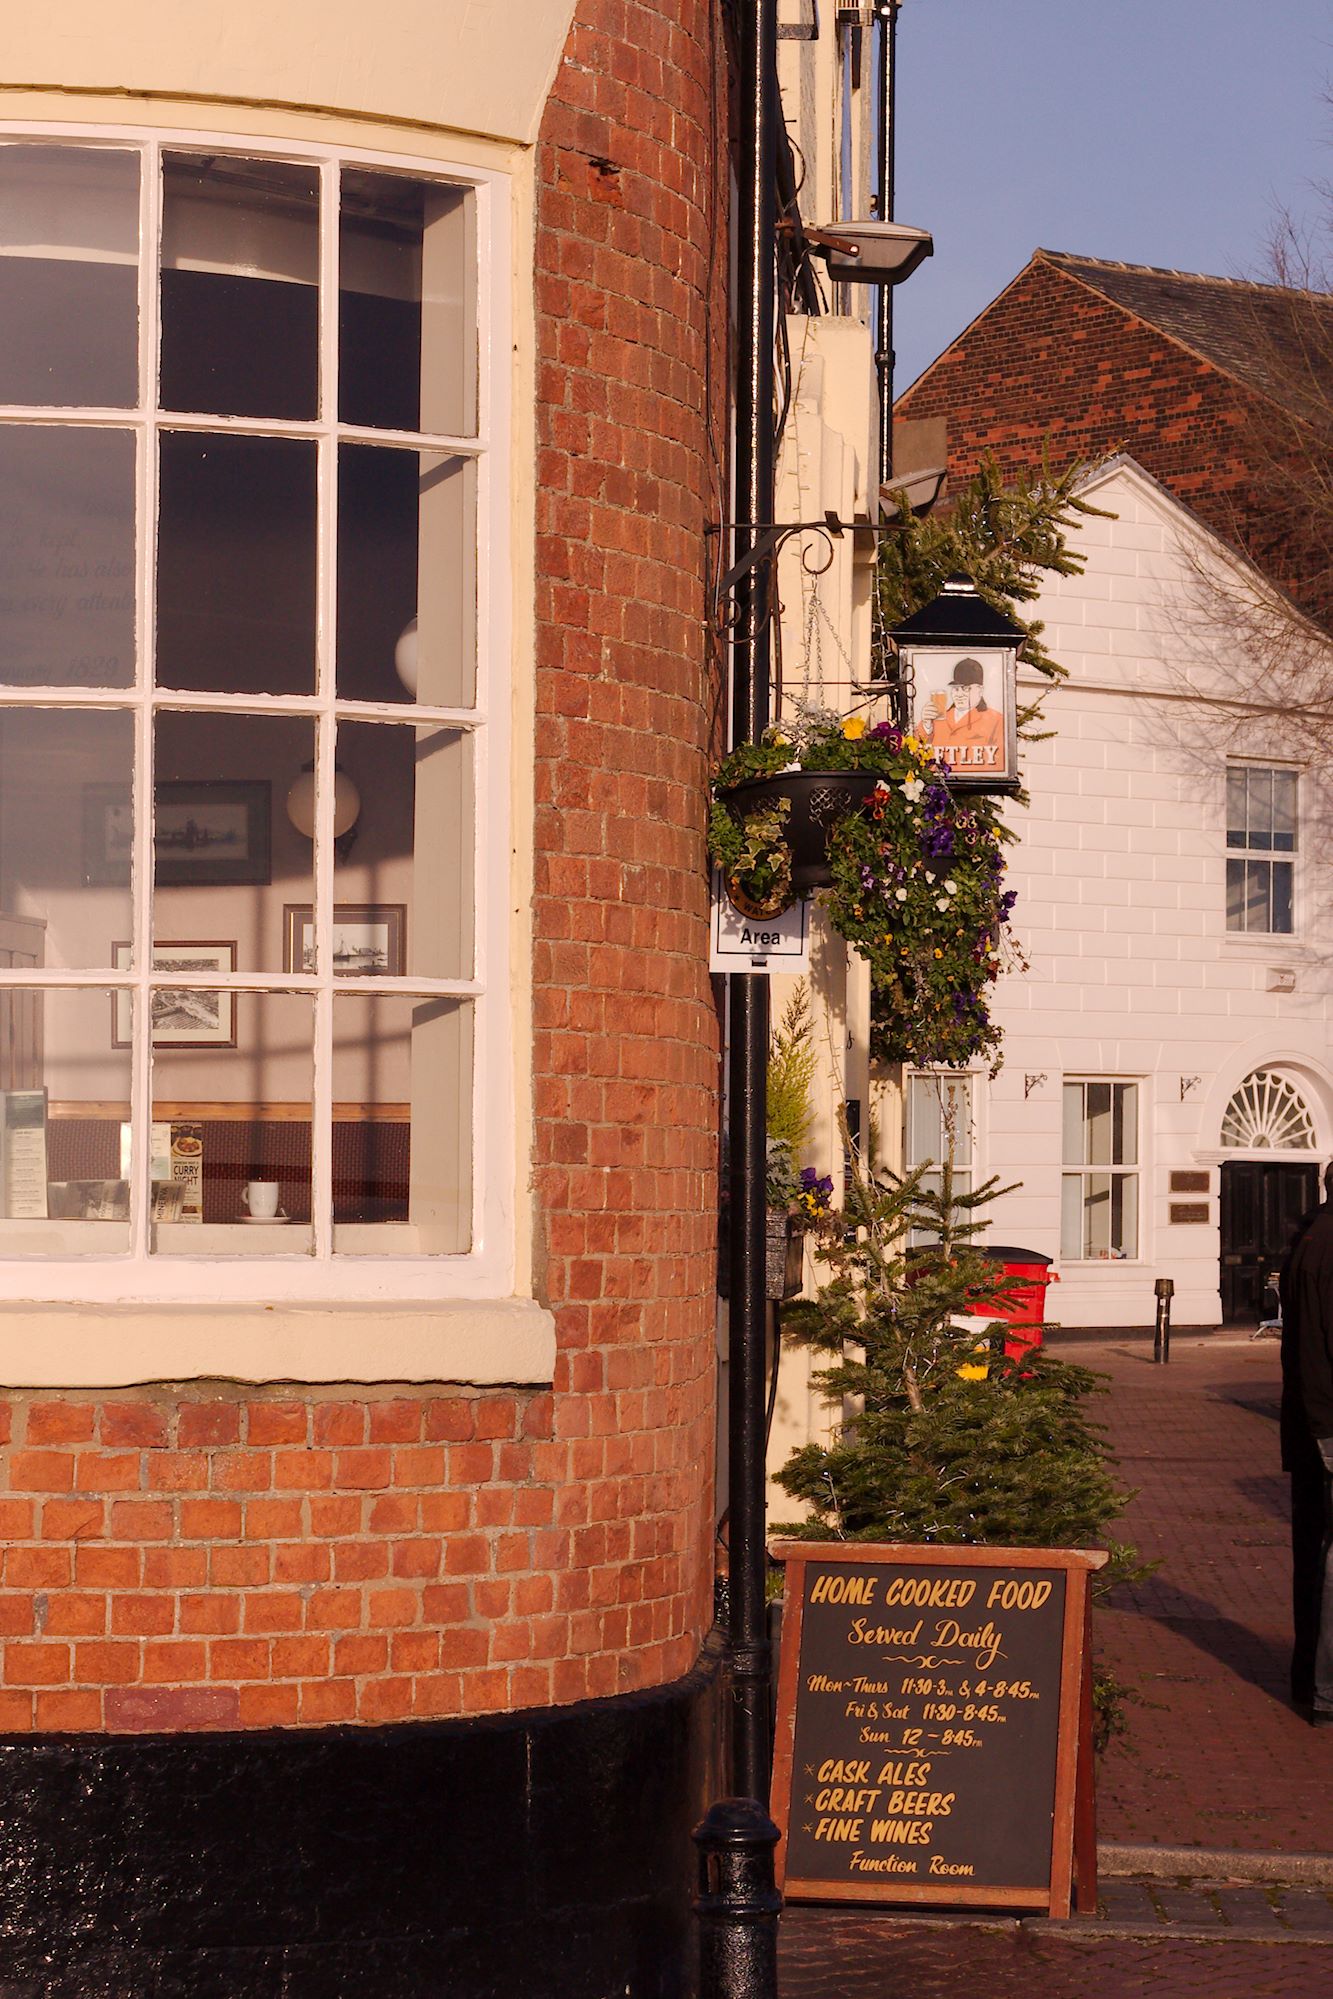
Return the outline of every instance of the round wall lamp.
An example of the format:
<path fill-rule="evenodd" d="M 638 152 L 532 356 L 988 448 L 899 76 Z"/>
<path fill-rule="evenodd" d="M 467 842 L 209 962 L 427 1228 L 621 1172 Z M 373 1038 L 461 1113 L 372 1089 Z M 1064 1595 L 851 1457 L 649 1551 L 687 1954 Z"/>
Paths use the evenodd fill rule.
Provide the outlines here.
<path fill-rule="evenodd" d="M 419 679 L 419 640 L 418 619 L 414 616 L 404 627 L 396 642 L 394 652 L 394 666 L 399 679 L 407 692 L 415 699 L 418 693 Z"/>
<path fill-rule="evenodd" d="M 345 862 L 355 841 L 361 806 L 359 788 L 347 773 L 335 765 L 334 790 L 334 838 L 339 859 Z M 306 838 L 313 839 L 315 831 L 315 767 L 313 760 L 304 765 L 300 774 L 291 785 L 286 798 L 286 814 L 292 826 Z"/>

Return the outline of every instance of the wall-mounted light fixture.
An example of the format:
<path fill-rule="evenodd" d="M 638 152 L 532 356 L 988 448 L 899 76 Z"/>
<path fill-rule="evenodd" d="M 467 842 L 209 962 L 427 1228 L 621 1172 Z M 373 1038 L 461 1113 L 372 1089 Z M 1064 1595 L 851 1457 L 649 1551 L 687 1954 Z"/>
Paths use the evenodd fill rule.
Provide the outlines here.
<path fill-rule="evenodd" d="M 396 642 L 394 652 L 394 663 L 398 678 L 408 693 L 415 699 L 418 693 L 419 679 L 419 642 L 418 619 L 414 616 L 404 627 Z"/>
<path fill-rule="evenodd" d="M 334 794 L 334 843 L 339 860 L 346 863 L 356 839 L 361 806 L 359 788 L 347 773 L 335 765 Z M 306 838 L 313 839 L 315 831 L 315 766 L 313 760 L 303 765 L 302 772 L 291 785 L 286 798 L 286 814 L 293 827 Z"/>

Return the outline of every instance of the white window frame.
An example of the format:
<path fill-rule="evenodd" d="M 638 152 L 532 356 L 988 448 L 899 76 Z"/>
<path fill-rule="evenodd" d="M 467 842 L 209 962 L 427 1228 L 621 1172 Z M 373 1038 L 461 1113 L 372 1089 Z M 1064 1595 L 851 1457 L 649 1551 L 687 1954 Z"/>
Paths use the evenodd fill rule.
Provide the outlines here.
<path fill-rule="evenodd" d="M 1145 1081 L 1142 1077 L 1083 1074 L 1068 1074 L 1061 1077 L 1061 1177 L 1060 1261 L 1078 1266 L 1080 1270 L 1119 1268 L 1144 1262 L 1145 1205 L 1144 1142 Z M 1130 1087 L 1136 1090 L 1134 1135 L 1136 1159 L 1132 1165 L 1115 1164 L 1093 1165 L 1067 1160 L 1064 1155 L 1064 1090 L 1075 1087 L 1084 1088 L 1095 1085 Z M 1085 1255 L 1081 1248 L 1073 1252 L 1064 1248 L 1063 1203 L 1065 1181 L 1077 1176 L 1083 1185 L 1092 1175 L 1136 1182 L 1134 1249 L 1127 1254 Z M 1086 1097 L 1082 1125 L 1086 1131 Z M 1080 1215 L 1087 1196 L 1080 1197 Z"/>
<path fill-rule="evenodd" d="M 130 1081 L 134 1155 L 128 1252 L 0 1257 L 0 1294 L 17 1304 L 204 1305 L 222 1307 L 413 1305 L 510 1298 L 515 1288 L 514 1093 L 510 1044 L 510 534 L 511 181 L 505 173 L 428 157 L 188 129 L 14 121 L 0 125 L 0 141 L 60 141 L 141 152 L 140 275 L 140 404 L 133 410 L 0 405 L 3 422 L 134 430 L 137 440 L 137 659 L 134 689 L 12 688 L 0 695 L 6 707 L 130 710 L 136 714 L 134 891 L 137 935 L 152 935 L 152 831 L 144 800 L 151 798 L 158 429 L 313 439 L 318 445 L 317 692 L 306 697 L 162 692 L 156 705 L 197 712 L 219 711 L 440 725 L 469 732 L 474 743 L 473 976 L 469 979 L 356 979 L 357 995 L 454 996 L 473 1005 L 471 1248 L 455 1255 L 332 1254 L 333 989 L 331 973 L 171 975 L 171 982 L 242 991 L 310 992 L 315 1010 L 312 1166 L 314 1253 L 207 1256 L 150 1255 L 148 1161 L 152 1117 L 150 1037 L 138 1036 Z M 379 169 L 467 188 L 475 199 L 478 369 L 476 434 L 406 433 L 339 424 L 331 395 L 321 416 L 308 422 L 158 412 L 156 398 L 161 155 L 205 149 L 242 158 L 307 162 L 320 169 L 321 374 L 329 384 L 337 350 L 337 168 Z M 338 442 L 398 445 L 476 461 L 476 685 L 471 709 L 344 701 L 336 695 L 336 483 Z M 318 805 L 314 904 L 327 936 L 334 902 L 332 731 L 318 730 Z M 154 980 L 149 962 L 130 973 L 0 970 L 0 987 L 128 990 L 142 1020 Z"/>
<path fill-rule="evenodd" d="M 1268 946 L 1275 940 L 1296 940 L 1302 929 L 1299 898 L 1301 885 L 1300 852 L 1302 805 L 1300 768 L 1277 761 L 1232 758 L 1225 765 L 1225 781 L 1234 773 L 1267 773 L 1292 777 L 1295 783 L 1294 844 L 1289 851 L 1270 848 L 1231 847 L 1230 842 L 1230 814 L 1224 794 L 1223 824 L 1224 872 L 1223 922 L 1225 935 L 1229 943 L 1252 941 Z M 1229 889 L 1225 880 L 1232 861 L 1264 863 L 1270 870 L 1269 909 L 1272 907 L 1271 872 L 1274 863 L 1290 865 L 1291 870 L 1291 927 L 1287 929 L 1232 927 L 1229 920 Z"/>

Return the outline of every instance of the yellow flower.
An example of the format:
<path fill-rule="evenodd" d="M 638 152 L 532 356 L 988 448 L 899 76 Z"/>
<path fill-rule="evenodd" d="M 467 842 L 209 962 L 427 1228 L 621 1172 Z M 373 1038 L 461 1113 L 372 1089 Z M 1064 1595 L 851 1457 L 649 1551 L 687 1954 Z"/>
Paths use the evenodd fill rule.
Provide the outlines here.
<path fill-rule="evenodd" d="M 943 959 L 943 954 L 942 950 L 937 948 L 934 952 L 934 957 L 937 961 Z"/>
<path fill-rule="evenodd" d="M 904 747 L 914 755 L 918 752 L 918 744 L 916 739 L 911 734 L 904 738 Z"/>
<path fill-rule="evenodd" d="M 845 719 L 842 724 L 842 732 L 845 739 L 855 741 L 865 734 L 866 724 L 864 717 L 852 716 Z"/>

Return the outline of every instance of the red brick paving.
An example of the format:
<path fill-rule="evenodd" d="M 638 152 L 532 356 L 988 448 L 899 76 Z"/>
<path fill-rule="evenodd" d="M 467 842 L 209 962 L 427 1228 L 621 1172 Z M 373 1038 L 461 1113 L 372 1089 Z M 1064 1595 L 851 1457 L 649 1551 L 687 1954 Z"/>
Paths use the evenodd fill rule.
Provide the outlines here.
<path fill-rule="evenodd" d="M 1112 1745 L 1099 1770 L 1099 1836 L 1117 1842 L 1333 1854 L 1333 1731 L 1314 1731 L 1288 1707 L 1289 1585 L 1287 1483 L 1278 1463 L 1277 1412 L 1279 1369 L 1276 1341 L 1176 1337 L 1169 1366 L 1153 1367 L 1147 1337 L 1068 1344 L 1067 1355 L 1111 1376 L 1102 1411 L 1126 1483 L 1139 1489 L 1122 1529 L 1144 1557 L 1161 1563 L 1153 1577 L 1097 1613 L 1098 1655 L 1141 1695 L 1129 1710 L 1129 1734 Z"/>
<path fill-rule="evenodd" d="M 1287 1493 L 1277 1448 L 1278 1353 L 1274 1342 L 1175 1336 L 1169 1366 L 1152 1367 L 1150 1338 L 1134 1334 L 1062 1341 L 1061 1351 L 1111 1378 L 1100 1412 L 1135 1498 L 1119 1532 L 1159 1569 L 1097 1614 L 1098 1655 L 1138 1691 L 1125 1736 L 1113 1744 L 1099 1770 L 1099 1833 L 1101 1841 L 1333 1855 L 1333 1731 L 1315 1732 L 1287 1706 L 1288 1588 Z M 992 1999 L 1123 1999 L 1142 1993 L 1168 1999 L 1314 1999 L 1333 1984 L 1327 1893 L 1288 1889 L 1272 1942 L 1222 1934 L 1214 1941 L 1172 1935 L 1168 1924 L 1261 1927 L 1263 1888 L 1174 1889 L 1103 1880 L 1103 1918 L 1145 1934 L 1110 1934 L 1089 1924 L 945 1923 L 834 1908 L 792 1907 L 783 1915 L 781 1999 L 866 1999 L 901 1993 L 931 1999 L 979 1990 Z"/>

